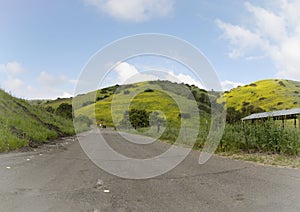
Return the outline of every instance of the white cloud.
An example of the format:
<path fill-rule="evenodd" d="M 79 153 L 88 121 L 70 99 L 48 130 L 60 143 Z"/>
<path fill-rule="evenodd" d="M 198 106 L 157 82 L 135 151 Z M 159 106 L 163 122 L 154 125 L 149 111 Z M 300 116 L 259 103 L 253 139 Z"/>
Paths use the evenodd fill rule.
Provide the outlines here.
<path fill-rule="evenodd" d="M 186 75 L 182 73 L 176 74 L 172 71 L 169 71 L 168 74 L 171 77 L 168 80 L 179 83 L 185 83 L 190 85 L 194 85 L 200 88 L 204 89 L 204 86 L 198 81 L 194 79 L 189 75 Z"/>
<path fill-rule="evenodd" d="M 38 80 L 40 83 L 46 86 L 57 86 L 62 85 L 68 82 L 68 80 L 66 76 L 62 75 L 56 76 L 52 75 L 45 71 L 41 71 L 39 75 Z"/>
<path fill-rule="evenodd" d="M 17 97 L 31 99 L 43 99 L 47 98 L 54 99 L 58 97 L 71 97 L 72 95 L 71 93 L 75 84 L 77 83 L 77 80 L 69 79 L 63 75 L 53 75 L 49 73 L 44 71 L 40 72 L 38 76 L 31 76 L 29 71 L 27 75 L 27 70 L 23 67 L 21 63 L 14 61 L 4 64 L 0 64 L 0 73 L 1 75 L 0 80 L 0 84 L 1 88 L 8 92 Z M 40 83 L 34 86 L 30 85 L 36 81 Z"/>
<path fill-rule="evenodd" d="M 15 75 L 24 73 L 27 71 L 21 66 L 23 65 L 15 61 L 11 62 L 6 63 L 8 64 L 0 64 L 0 71 L 4 72 L 10 75 Z"/>
<path fill-rule="evenodd" d="M 124 62 L 120 62 L 114 69 L 114 70 L 118 75 L 118 81 L 123 81 L 139 73 L 135 66 L 132 65 L 128 63 Z"/>
<path fill-rule="evenodd" d="M 3 85 L 5 89 L 6 90 L 12 93 L 19 92 L 21 89 L 24 83 L 21 79 L 17 78 L 9 78 L 3 82 Z"/>
<path fill-rule="evenodd" d="M 244 57 L 246 53 L 250 53 L 250 54 L 257 50 L 259 48 L 268 48 L 268 42 L 264 41 L 259 35 L 253 32 L 252 32 L 248 29 L 241 27 L 242 26 L 233 25 L 229 23 L 222 22 L 222 21 L 218 19 L 217 18 L 216 23 L 220 29 L 221 28 L 224 32 L 222 37 L 229 40 L 230 44 L 231 50 L 228 55 L 230 56 L 228 57 L 235 58 Z"/>
<path fill-rule="evenodd" d="M 242 86 L 245 84 L 238 82 L 234 82 L 227 80 L 223 81 L 222 80 L 221 84 L 223 91 L 227 91 L 231 90 L 231 89 L 236 87 L 238 86 Z"/>
<path fill-rule="evenodd" d="M 75 80 L 70 80 L 66 77 L 62 75 L 60 76 L 54 76 L 46 72 L 41 72 L 36 79 L 31 79 L 32 81 L 36 80 L 41 83 L 34 86 L 32 86 L 30 81 L 22 76 L 20 77 L 16 77 L 5 69 L 6 70 L 3 69 L 4 65 L 0 65 L 0 70 L 5 70 L 4 77 L 0 79 L 1 88 L 8 92 L 17 97 L 29 99 L 55 99 L 58 97 L 64 98 L 74 96 L 70 93 L 72 93 L 73 87 L 76 82 Z M 14 74 L 19 73 L 24 73 L 19 71 L 17 73 L 18 68 L 16 68 Z M 19 67 L 17 66 L 8 66 L 9 67 Z M 5 68 L 8 67 L 5 64 Z M 14 68 L 10 69 L 11 70 Z"/>
<path fill-rule="evenodd" d="M 63 94 L 58 97 L 64 98 L 68 98 L 73 97 L 73 95 L 67 92 L 63 92 Z"/>
<path fill-rule="evenodd" d="M 114 69 L 118 76 L 115 83 L 121 84 L 123 83 L 128 84 L 137 82 L 146 81 L 157 80 L 158 78 L 158 77 L 151 74 L 141 73 L 139 72 L 135 66 L 130 64 L 126 62 L 120 62 Z"/>
<path fill-rule="evenodd" d="M 182 73 L 176 74 L 172 70 L 156 67 L 157 68 L 152 67 L 147 71 L 141 72 L 133 65 L 130 64 L 126 62 L 120 62 L 114 69 L 114 71 L 117 75 L 116 80 L 112 83 L 119 84 L 123 84 L 123 83 L 127 84 L 144 81 L 159 80 L 157 79 L 164 80 L 168 80 L 173 82 L 190 84 L 191 85 L 195 85 L 199 87 L 200 88 L 204 88 L 204 87 L 201 83 L 190 76 Z"/>
<path fill-rule="evenodd" d="M 299 11 L 300 5 L 300 1 L 294 1 L 280 0 L 271 5 L 273 7 L 266 8 L 255 6 L 247 2 L 245 6 L 249 13 L 249 19 L 245 25 L 235 25 L 230 23 L 226 23 L 220 20 L 216 20 L 216 23 L 219 28 L 223 30 L 223 35 L 222 37 L 230 42 L 230 49 L 229 56 L 232 58 L 237 58 L 241 57 L 246 58 L 262 58 L 266 57 L 271 59 L 275 65 L 278 71 L 277 74 L 278 77 L 288 78 L 300 80 L 300 15 Z"/>
<path fill-rule="evenodd" d="M 174 0 L 83 0 L 88 4 L 96 7 L 102 12 L 116 19 L 121 20 L 132 22 L 141 22 L 146 21 L 152 18 L 164 17 L 170 14 L 173 10 L 174 4 Z"/>

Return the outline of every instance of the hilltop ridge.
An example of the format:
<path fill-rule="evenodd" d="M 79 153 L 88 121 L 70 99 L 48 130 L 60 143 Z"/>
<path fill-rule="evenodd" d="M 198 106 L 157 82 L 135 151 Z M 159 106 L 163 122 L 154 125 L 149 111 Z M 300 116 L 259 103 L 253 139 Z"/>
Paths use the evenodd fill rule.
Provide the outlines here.
<path fill-rule="evenodd" d="M 237 110 L 241 110 L 243 108 L 251 106 L 258 107 L 265 111 L 281 110 L 285 109 L 298 108 L 300 107 L 300 82 L 290 80 L 276 79 L 269 79 L 265 80 L 262 80 L 251 83 L 244 86 L 238 86 L 238 87 L 226 92 L 223 97 L 219 99 L 219 103 L 226 101 L 227 108 L 233 108 Z"/>

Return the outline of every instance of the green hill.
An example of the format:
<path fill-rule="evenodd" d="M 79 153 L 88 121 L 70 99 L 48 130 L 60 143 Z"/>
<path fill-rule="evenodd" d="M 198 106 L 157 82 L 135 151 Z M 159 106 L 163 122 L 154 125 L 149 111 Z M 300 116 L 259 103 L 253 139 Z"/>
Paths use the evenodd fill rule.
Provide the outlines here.
<path fill-rule="evenodd" d="M 266 111 L 281 110 L 283 109 L 298 108 L 300 107 L 300 82 L 288 80 L 271 79 L 269 80 L 263 80 L 252 83 L 244 86 L 240 86 L 229 91 L 224 93 L 224 97 L 219 99 L 218 102 L 224 102 L 224 98 L 226 98 L 226 102 L 227 108 L 231 107 L 237 110 L 241 110 L 242 108 L 246 108 L 250 106 L 258 107 Z"/>
<path fill-rule="evenodd" d="M 146 110 L 147 112 L 162 111 L 159 116 L 164 119 L 173 123 L 178 124 L 180 117 L 180 113 L 189 114 L 191 115 L 196 109 L 191 107 L 198 107 L 206 116 L 210 109 L 209 100 L 207 92 L 198 88 L 195 86 L 173 83 L 168 81 L 151 81 L 147 82 L 142 82 L 126 85 L 118 85 L 98 90 L 97 93 L 89 93 L 90 99 L 85 98 L 85 102 L 83 101 L 83 97 L 76 97 L 76 103 L 78 107 L 75 111 L 75 116 L 84 115 L 92 118 L 95 114 L 96 118 L 96 121 L 105 125 L 111 126 L 118 125 L 122 120 L 124 116 L 124 109 L 129 101 L 130 103 L 128 110 L 133 109 Z M 198 104 L 193 104 L 193 98 L 196 98 Z M 183 105 L 184 111 L 180 111 L 179 105 Z M 115 118 L 114 122 L 112 119 L 112 109 Z"/>
<path fill-rule="evenodd" d="M 28 103 L 27 101 L 13 97 L 0 89 L 0 152 L 11 150 L 26 146 L 35 146 L 50 139 L 53 139 L 62 136 L 70 135 L 74 133 L 73 125 L 72 121 L 63 118 L 47 112 L 44 110 Z"/>

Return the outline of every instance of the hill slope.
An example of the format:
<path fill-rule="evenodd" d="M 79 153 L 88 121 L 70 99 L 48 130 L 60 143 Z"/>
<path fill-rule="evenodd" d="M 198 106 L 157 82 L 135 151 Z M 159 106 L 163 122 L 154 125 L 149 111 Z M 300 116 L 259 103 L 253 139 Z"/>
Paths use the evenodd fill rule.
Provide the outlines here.
<path fill-rule="evenodd" d="M 227 108 L 232 107 L 236 109 L 236 110 L 240 110 L 244 107 L 248 107 L 251 105 L 255 107 L 259 107 L 264 110 L 267 111 L 286 109 L 295 108 L 300 107 L 300 82 L 288 80 L 271 79 L 269 80 L 263 80 L 252 83 L 244 86 L 240 86 L 231 90 L 231 91 L 225 93 L 224 97 L 218 100 L 223 103 L 225 97 L 226 99 Z"/>
<path fill-rule="evenodd" d="M 44 110 L 30 104 L 24 100 L 19 99 L 11 96 L 4 91 L 0 90 L 0 152 L 4 151 L 11 150 L 29 145 L 34 146 L 49 139 L 53 139 L 59 136 L 70 135 L 74 133 L 73 124 L 71 120 L 67 120 L 61 117 L 49 113 Z"/>
<path fill-rule="evenodd" d="M 141 110 L 145 110 L 148 112 L 161 111 L 160 117 L 178 124 L 180 117 L 179 119 L 180 110 L 177 103 L 184 106 L 185 110 L 180 112 L 184 113 L 188 113 L 192 114 L 196 110 L 192 107 L 198 106 L 204 115 L 210 111 L 209 100 L 207 92 L 196 87 L 192 86 L 174 83 L 167 81 L 151 81 L 147 82 L 142 82 L 126 85 L 114 86 L 97 91 L 97 94 L 94 93 L 94 98 L 90 99 L 85 99 L 86 102 L 82 102 L 83 97 L 78 97 L 78 101 L 75 102 L 79 106 L 75 111 L 75 115 L 77 116 L 81 114 L 92 118 L 95 114 L 97 122 L 110 126 L 117 125 L 120 123 L 123 118 L 125 109 L 131 109 L 133 108 Z M 113 123 L 111 112 L 112 114 L 112 107 L 115 119 Z M 193 104 L 193 98 L 197 100 L 198 105 Z M 125 105 L 130 102 L 129 108 Z"/>

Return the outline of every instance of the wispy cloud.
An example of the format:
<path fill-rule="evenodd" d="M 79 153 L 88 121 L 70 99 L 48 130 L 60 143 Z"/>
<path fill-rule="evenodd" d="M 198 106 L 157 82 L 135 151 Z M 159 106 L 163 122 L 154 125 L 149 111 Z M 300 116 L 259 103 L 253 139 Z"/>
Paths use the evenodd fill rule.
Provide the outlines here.
<path fill-rule="evenodd" d="M 21 79 L 17 78 L 13 78 L 9 77 L 8 79 L 3 82 L 3 85 L 5 89 L 11 92 L 15 92 L 21 90 L 23 85 L 24 85 L 24 83 Z"/>
<path fill-rule="evenodd" d="M 157 76 L 150 74 L 144 73 L 140 73 L 136 67 L 126 62 L 120 62 L 114 69 L 115 73 L 117 73 L 116 83 L 121 84 L 125 83 L 126 84 L 144 81 L 157 80 L 158 78 Z"/>
<path fill-rule="evenodd" d="M 62 85 L 68 82 L 68 80 L 66 76 L 62 75 L 56 76 L 52 75 L 49 73 L 45 71 L 41 71 L 39 75 L 38 80 L 42 85 L 47 86 L 57 86 Z"/>
<path fill-rule="evenodd" d="M 34 76 L 30 75 L 31 77 L 26 76 L 31 73 L 25 69 L 19 62 L 9 62 L 6 64 L 0 64 L 0 70 L 1 74 L 0 83 L 1 88 L 8 92 L 17 97 L 32 99 L 32 98 L 37 99 L 54 99 L 58 97 L 68 97 L 72 96 L 72 92 L 74 85 L 78 81 L 70 79 L 63 75 L 57 75 L 51 74 L 45 71 L 40 72 L 38 76 Z M 40 82 L 37 84 L 34 82 Z"/>
<path fill-rule="evenodd" d="M 6 63 L 8 64 L 0 64 L 0 71 L 10 75 L 16 75 L 21 74 L 26 72 L 25 68 L 22 65 L 22 64 L 15 61 L 11 62 Z"/>
<path fill-rule="evenodd" d="M 230 45 L 229 57 L 236 58 L 256 59 L 268 57 L 272 60 L 278 71 L 276 76 L 287 78 L 296 79 L 300 80 L 300 16 L 299 10 L 300 6 L 300 1 L 293 1 L 281 0 L 275 2 L 273 5 L 267 8 L 260 7 L 247 2 L 244 5 L 249 13 L 249 20 L 245 23 L 237 25 L 236 24 L 228 23 L 218 19 L 215 22 L 217 25 L 223 32 L 222 38 L 228 40 Z"/>
<path fill-rule="evenodd" d="M 88 4 L 97 7 L 101 12 L 119 20 L 131 22 L 143 22 L 153 18 L 158 18 L 168 16 L 173 11 L 174 7 L 174 0 L 83 0 Z"/>
<path fill-rule="evenodd" d="M 235 82 L 227 80 L 223 81 L 222 80 L 221 84 L 223 91 L 228 91 L 232 89 L 232 88 L 236 88 L 238 86 L 243 86 L 244 84 L 239 82 Z"/>
<path fill-rule="evenodd" d="M 203 88 L 204 90 L 204 87 L 201 82 L 198 81 L 193 78 L 189 75 L 184 74 L 182 73 L 176 74 L 172 71 L 169 71 L 168 74 L 170 77 L 167 78 L 168 80 L 179 83 L 185 83 L 190 85 L 194 85 L 200 88 Z"/>
<path fill-rule="evenodd" d="M 191 85 L 195 85 L 199 87 L 200 88 L 204 88 L 204 87 L 201 82 L 200 82 L 189 75 L 182 73 L 177 73 L 177 74 L 172 70 L 160 67 L 151 67 L 146 68 L 146 71 L 140 72 L 137 67 L 133 65 L 126 62 L 120 62 L 114 69 L 114 71 L 117 75 L 116 79 L 113 83 L 117 84 L 121 84 L 126 83 L 124 84 L 139 82 L 144 81 L 159 80 L 157 79 L 164 80 L 168 80 L 173 82 L 190 84 Z"/>

